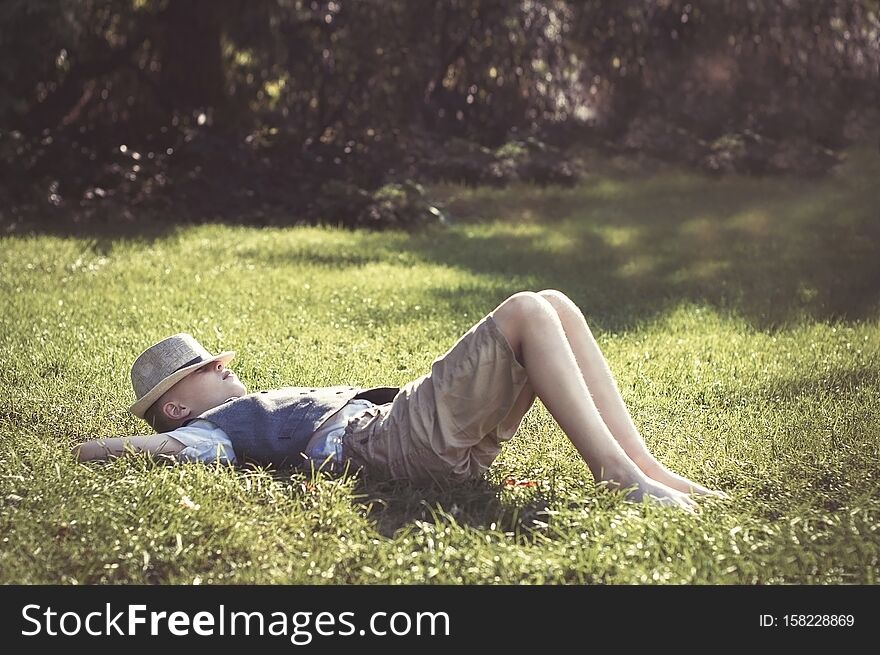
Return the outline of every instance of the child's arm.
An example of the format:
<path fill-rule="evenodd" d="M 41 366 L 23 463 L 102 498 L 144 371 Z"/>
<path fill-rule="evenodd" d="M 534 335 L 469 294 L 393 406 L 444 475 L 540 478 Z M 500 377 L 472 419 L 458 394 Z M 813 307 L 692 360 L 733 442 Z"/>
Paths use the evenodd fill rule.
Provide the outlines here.
<path fill-rule="evenodd" d="M 120 456 L 128 452 L 148 452 L 154 454 L 160 454 L 175 455 L 186 446 L 166 433 L 147 435 L 138 435 L 129 437 L 107 438 L 88 441 L 73 448 L 74 457 L 81 462 L 107 459 Z"/>

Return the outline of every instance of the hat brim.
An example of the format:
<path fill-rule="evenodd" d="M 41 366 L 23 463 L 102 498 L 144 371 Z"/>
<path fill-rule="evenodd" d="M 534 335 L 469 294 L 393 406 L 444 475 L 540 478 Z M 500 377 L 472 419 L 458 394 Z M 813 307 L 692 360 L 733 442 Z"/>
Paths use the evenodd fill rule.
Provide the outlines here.
<path fill-rule="evenodd" d="M 146 394 L 129 407 L 129 411 L 139 418 L 144 419 L 144 414 L 164 393 L 191 373 L 196 370 L 212 362 L 220 361 L 226 364 L 234 358 L 236 351 L 226 351 L 211 358 L 196 363 L 176 371 L 171 375 L 161 381 Z"/>

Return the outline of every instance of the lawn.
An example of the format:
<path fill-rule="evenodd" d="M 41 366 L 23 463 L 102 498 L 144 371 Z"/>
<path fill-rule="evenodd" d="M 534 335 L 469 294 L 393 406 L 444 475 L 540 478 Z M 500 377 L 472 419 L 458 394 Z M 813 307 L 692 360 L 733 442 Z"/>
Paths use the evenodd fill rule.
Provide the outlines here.
<path fill-rule="evenodd" d="M 334 227 L 253 228 L 236 225 L 207 225 L 145 231 L 119 230 L 9 234 L 0 239 L 0 298 L 3 302 L 0 377 L 0 583 L 611 583 L 876 583 L 880 572 L 880 257 L 880 221 L 876 201 L 880 154 L 854 151 L 839 171 L 822 179 L 708 177 L 676 170 L 630 173 L 613 168 L 592 174 L 576 189 L 432 187 L 456 221 L 421 233 L 349 231 Z M 191 331 L 210 351 L 237 350 L 234 368 L 251 391 L 285 385 L 400 385 L 419 376 L 476 321 L 516 290 L 562 289 L 583 309 L 636 423 L 652 451 L 672 469 L 732 497 L 702 502 L 699 514 L 627 502 L 596 487 L 589 471 L 540 401 L 483 479 L 450 491 L 324 475 L 169 463 L 135 455 L 103 464 L 76 464 L 69 448 L 87 438 L 143 433 L 147 426 L 129 414 L 131 362 L 146 346 L 176 331 Z"/>

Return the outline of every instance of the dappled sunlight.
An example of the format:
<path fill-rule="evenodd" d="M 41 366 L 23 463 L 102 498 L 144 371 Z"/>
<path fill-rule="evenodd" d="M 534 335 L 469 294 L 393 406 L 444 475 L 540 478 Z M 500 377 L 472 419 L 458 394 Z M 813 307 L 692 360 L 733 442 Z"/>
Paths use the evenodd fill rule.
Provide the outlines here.
<path fill-rule="evenodd" d="M 873 187 L 866 178 L 880 169 L 878 154 L 858 150 L 842 169 L 823 178 L 807 181 L 791 178 L 755 178 L 733 175 L 720 179 L 674 171 L 622 180 L 595 179 L 572 190 L 545 190 L 530 197 L 525 186 L 512 188 L 508 195 L 521 207 L 540 208 L 539 200 L 568 205 L 571 214 L 560 221 L 558 212 L 527 226 L 499 219 L 467 226 L 469 241 L 464 245 L 454 229 L 443 238 L 449 246 L 442 257 L 434 251 L 418 247 L 419 258 L 437 259 L 479 274 L 514 269 L 509 258 L 528 263 L 514 270 L 542 287 L 561 288 L 590 306 L 595 315 L 610 326 L 622 327 L 661 310 L 669 303 L 684 298 L 742 312 L 756 326 L 770 329 L 808 318 L 856 320 L 875 317 L 880 310 L 880 261 L 875 255 L 880 239 L 880 224 L 876 219 Z"/>
<path fill-rule="evenodd" d="M 705 282 L 711 282 L 724 281 L 726 284 L 725 275 L 732 267 L 731 262 L 713 260 L 695 261 L 689 266 L 680 269 L 665 277 L 666 282 L 673 284 L 685 284 L 690 280 L 694 279 Z"/>
<path fill-rule="evenodd" d="M 722 228 L 714 217 L 709 217 L 701 216 L 701 217 L 690 219 L 681 223 L 678 231 L 681 236 L 689 239 L 694 242 L 694 247 L 704 247 L 714 245 L 718 243 L 722 235 Z"/>
<path fill-rule="evenodd" d="M 209 349 L 236 348 L 235 369 L 252 391 L 289 384 L 401 386 L 429 372 L 432 361 L 507 295 L 521 289 L 560 288 L 584 310 L 639 430 L 657 457 L 676 471 L 744 498 L 742 513 L 726 519 L 731 525 L 782 512 L 799 516 L 801 498 L 825 517 L 851 516 L 860 495 L 876 487 L 876 473 L 864 463 L 876 457 L 878 341 L 876 322 L 834 323 L 819 303 L 834 289 L 831 272 L 850 284 L 856 273 L 873 271 L 867 247 L 879 241 L 865 219 L 839 234 L 835 249 L 858 254 L 842 268 L 816 254 L 833 246 L 797 233 L 803 219 L 786 214 L 789 224 L 765 220 L 778 250 L 767 262 L 743 257 L 758 242 L 743 225 L 761 224 L 760 214 L 739 211 L 718 219 L 717 231 L 706 221 L 711 209 L 694 202 L 690 212 L 667 213 L 664 220 L 616 225 L 600 210 L 596 219 L 545 225 L 492 221 L 415 234 L 391 231 L 383 234 L 313 229 L 257 229 L 223 226 L 197 227 L 146 248 L 119 242 L 104 255 L 94 252 L 89 240 L 7 238 L 0 286 L 10 305 L 3 335 L 7 352 L 18 353 L 1 374 L 8 391 L 4 416 L 41 433 L 35 444 L 76 434 L 132 434 L 141 426 L 125 410 L 128 365 L 144 342 L 181 329 L 191 330 Z M 452 510 L 468 536 L 503 529 L 519 535 L 565 519 L 603 539 L 602 553 L 620 541 L 620 513 L 652 525 L 651 509 L 620 507 L 596 492 L 588 469 L 540 401 L 480 484 L 433 496 L 407 487 L 358 485 L 347 493 L 320 501 L 344 529 L 383 536 L 376 547 L 396 546 L 404 528 L 427 525 L 434 502 Z M 203 509 L 223 506 L 237 478 L 205 469 L 206 493 L 191 496 Z M 300 509 L 277 501 L 255 505 L 254 517 L 275 508 L 277 521 L 296 521 Z M 874 287 L 866 284 L 865 294 L 848 296 L 849 310 L 865 308 Z M 568 552 L 569 544 L 555 533 L 540 546 Z M 868 535 L 874 518 L 867 515 L 851 534 Z M 770 318 L 800 316 L 781 330 Z M 625 550 L 627 559 L 646 549 L 632 544 Z M 14 433 L 16 446 L 32 437 L 21 431 Z M 611 524 L 581 526 L 611 515 Z M 512 549 L 513 536 L 503 536 L 504 549 Z M 68 418 L 61 429 L 56 422 L 59 411 Z M 773 212 L 787 213 L 782 197 Z M 700 245 L 707 233 L 714 246 Z"/>
<path fill-rule="evenodd" d="M 739 177 L 714 181 L 699 175 L 658 174 L 654 177 L 599 183 L 621 191 L 614 200 L 602 199 L 589 184 L 570 189 L 537 189 L 523 184 L 510 189 L 468 189 L 460 191 L 475 203 L 493 207 L 494 220 L 459 222 L 447 228 L 412 233 L 395 230 L 379 232 L 310 227 L 254 228 L 239 226 L 199 226 L 183 228 L 145 242 L 141 236 L 98 238 L 11 236 L 4 238 L 5 282 L 15 288 L 24 275 L 43 281 L 32 293 L 49 294 L 49 286 L 91 285 L 130 268 L 143 269 L 138 280 L 127 282 L 124 294 L 183 275 L 194 281 L 192 292 L 180 301 L 181 312 L 198 311 L 227 276 L 263 280 L 270 291 L 310 283 L 319 270 L 340 285 L 379 289 L 389 293 L 414 293 L 421 287 L 439 303 L 473 313 L 474 299 L 489 294 L 500 301 L 508 293 L 523 289 L 560 288 L 588 308 L 599 325 L 618 330 L 662 311 L 672 302 L 690 300 L 740 312 L 759 328 L 772 328 L 805 319 L 857 319 L 875 316 L 880 308 L 880 266 L 875 255 L 880 238 L 880 227 L 873 209 L 873 187 L 858 176 L 880 167 L 878 155 L 863 153 L 844 179 L 834 175 L 814 182 L 751 180 Z M 185 271 L 180 264 L 154 265 L 161 253 L 192 253 L 195 246 L 199 255 Z M 532 212 L 533 222 L 520 221 L 524 211 Z M 403 321 L 405 310 L 388 309 Z M 58 261 L 59 246 L 67 263 Z"/>
<path fill-rule="evenodd" d="M 628 246 L 634 243 L 638 237 L 640 230 L 634 226 L 622 226 L 620 227 L 609 225 L 595 229 L 597 233 L 601 236 L 607 245 L 613 248 L 623 247 Z"/>
<path fill-rule="evenodd" d="M 733 230 L 738 231 L 745 236 L 760 239 L 766 238 L 771 232 L 771 223 L 772 219 L 767 211 L 763 209 L 754 209 L 742 212 L 732 217 L 727 223 L 727 227 Z"/>
<path fill-rule="evenodd" d="M 556 254 L 560 256 L 570 255 L 578 251 L 580 242 L 576 234 L 570 234 L 567 226 L 560 226 L 560 229 L 546 232 L 535 240 L 536 247 L 548 252 Z"/>
<path fill-rule="evenodd" d="M 500 220 L 507 224 L 534 223 L 541 225 L 549 221 L 559 221 L 571 216 L 589 204 L 588 199 L 589 187 L 581 186 L 569 189 L 558 187 L 543 188 L 519 184 L 504 188 L 481 187 L 477 188 L 447 184 L 430 185 L 431 196 L 440 199 L 452 216 L 454 222 L 467 224 Z"/>
<path fill-rule="evenodd" d="M 488 223 L 473 227 L 464 229 L 464 236 L 478 238 L 482 236 L 493 237 L 501 237 L 510 236 L 520 238 L 539 238 L 544 236 L 547 231 L 545 227 L 539 224 L 527 224 L 513 223 L 509 224 L 503 221 Z"/>
<path fill-rule="evenodd" d="M 623 195 L 629 188 L 629 183 L 623 181 L 606 178 L 602 178 L 594 181 L 589 187 L 588 192 L 588 196 L 593 198 L 616 199 Z"/>
<path fill-rule="evenodd" d="M 342 2 L 32 2 L 12 0 L 0 12 L 4 59 L 0 138 L 0 500 L 0 583 L 48 585 L 356 585 L 875 584 L 880 578 L 880 202 L 878 0 L 720 3 L 658 2 Z M 536 615 L 526 624 L 488 620 L 483 641 L 566 643 L 565 627 L 581 638 L 589 619 L 555 622 Z M 331 635 L 309 611 L 267 631 L 300 646 Z M 513 294 L 546 290 L 541 301 L 508 304 L 485 334 L 472 328 Z M 189 426 L 180 432 L 129 411 L 136 400 Z M 213 353 L 223 360 L 253 397 L 226 406 L 236 394 Z M 416 613 L 413 634 L 441 634 L 440 617 Z M 204 348 L 145 347 L 185 331 Z M 225 431 L 237 466 L 213 461 Z M 502 393 L 512 372 L 536 398 Z M 680 475 L 725 494 L 706 499 Z M 339 408 L 358 395 L 381 406 Z M 261 617 L 241 611 L 249 632 Z M 368 386 L 405 393 L 361 394 Z M 630 498 L 617 484 L 638 484 Z"/>
<path fill-rule="evenodd" d="M 635 279 L 650 275 L 656 271 L 660 265 L 662 258 L 656 255 L 648 254 L 635 256 L 630 259 L 618 269 L 618 275 L 624 279 L 628 278 Z"/>

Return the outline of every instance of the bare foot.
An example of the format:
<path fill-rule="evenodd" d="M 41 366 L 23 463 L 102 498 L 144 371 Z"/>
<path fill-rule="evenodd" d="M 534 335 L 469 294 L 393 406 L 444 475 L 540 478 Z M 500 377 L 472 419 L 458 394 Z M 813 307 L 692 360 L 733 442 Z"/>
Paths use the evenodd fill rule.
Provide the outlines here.
<path fill-rule="evenodd" d="M 655 460 L 656 461 L 644 464 L 639 463 L 639 467 L 649 478 L 678 491 L 701 496 L 710 496 L 729 500 L 729 496 L 723 492 L 715 490 L 711 490 L 671 471 Z"/>
<path fill-rule="evenodd" d="M 677 506 L 693 513 L 698 506 L 687 494 L 674 489 L 639 472 L 631 475 L 608 475 L 604 481 L 610 489 L 626 490 L 625 500 L 632 502 L 648 502 L 668 506 Z"/>

